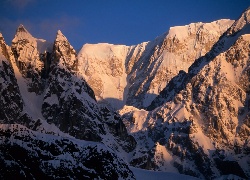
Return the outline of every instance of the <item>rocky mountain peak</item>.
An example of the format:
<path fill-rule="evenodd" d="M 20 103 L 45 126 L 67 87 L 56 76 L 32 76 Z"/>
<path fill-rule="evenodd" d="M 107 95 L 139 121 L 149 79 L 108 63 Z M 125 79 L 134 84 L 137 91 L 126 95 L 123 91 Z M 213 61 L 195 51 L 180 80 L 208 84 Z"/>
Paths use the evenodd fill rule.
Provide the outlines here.
<path fill-rule="evenodd" d="M 11 48 L 14 56 L 15 62 L 17 66 L 23 77 L 30 81 L 28 84 L 29 88 L 28 88 L 30 92 L 34 92 L 38 94 L 42 93 L 43 87 L 43 83 L 40 74 L 44 66 L 44 62 L 43 61 L 40 57 L 40 53 L 38 49 L 38 43 L 37 39 L 32 36 L 25 28 L 22 24 L 17 29 L 15 36 L 12 42 Z M 41 46 L 41 42 L 39 45 Z"/>
<path fill-rule="evenodd" d="M 249 29 L 250 27 L 249 28 L 250 20 L 250 7 L 246 9 L 241 15 L 238 19 L 227 32 L 226 34 L 228 35 L 232 35 L 232 34 L 240 31 L 246 28 L 244 28 L 247 24 Z"/>
<path fill-rule="evenodd" d="M 66 37 L 64 36 L 60 30 L 58 30 L 54 44 L 54 46 L 53 59 L 54 63 L 60 62 L 58 63 L 61 64 L 65 66 L 68 70 L 72 72 L 77 70 L 78 62 L 76 51 L 74 49 L 70 44 Z"/>
<path fill-rule="evenodd" d="M 209 23 L 198 22 L 183 26 L 179 26 L 173 27 L 168 31 L 149 42 L 145 42 L 134 46 L 111 45 L 107 44 L 84 45 L 78 55 L 79 61 L 79 68 L 82 69 L 82 73 L 88 83 L 93 89 L 95 93 L 97 101 L 111 104 L 114 109 L 118 109 L 125 104 L 140 108 L 146 108 L 171 80 L 174 76 L 178 74 L 180 70 L 188 71 L 189 66 L 193 63 L 195 59 L 204 55 L 210 50 L 213 45 L 226 30 L 233 24 L 234 20 L 225 19 L 220 20 Z"/>
<path fill-rule="evenodd" d="M 12 40 L 12 44 L 16 43 L 20 40 L 25 40 L 27 41 L 28 39 L 28 42 L 33 42 L 35 39 L 22 24 L 17 28 L 16 33 L 14 39 Z"/>
<path fill-rule="evenodd" d="M 17 32 L 27 32 L 27 31 L 23 25 L 21 24 L 20 24 L 17 30 Z"/>
<path fill-rule="evenodd" d="M 68 41 L 66 37 L 65 37 L 61 31 L 62 30 L 58 30 L 57 33 L 56 37 L 56 41 L 60 41 L 65 40 L 63 41 Z"/>
<path fill-rule="evenodd" d="M 250 25 L 249 8 L 235 21 L 224 19 L 208 23 L 198 22 L 183 26 L 172 27 L 165 33 L 154 40 L 133 46 L 117 45 L 102 43 L 94 45 L 84 45 L 78 55 L 64 34 L 58 29 L 52 50 L 46 40 L 34 38 L 21 24 L 17 29 L 11 48 L 5 44 L 2 34 L 0 33 L 0 139 L 0 166 L 3 173 L 0 177 L 10 177 L 22 174 L 26 177 L 56 177 L 60 178 L 66 174 L 73 179 L 78 179 L 84 175 L 90 179 L 98 178 L 103 179 L 135 179 L 128 165 L 140 168 L 186 174 L 203 179 L 213 179 L 230 174 L 246 179 L 250 177 L 250 80 Z M 33 175 L 33 171 L 42 173 Z"/>

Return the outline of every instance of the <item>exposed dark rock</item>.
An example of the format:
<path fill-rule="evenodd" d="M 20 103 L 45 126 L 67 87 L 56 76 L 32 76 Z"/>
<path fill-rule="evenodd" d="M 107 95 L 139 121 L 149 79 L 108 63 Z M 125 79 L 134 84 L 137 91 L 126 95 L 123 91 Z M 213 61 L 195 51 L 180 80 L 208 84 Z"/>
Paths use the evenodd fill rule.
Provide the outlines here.
<path fill-rule="evenodd" d="M 0 119 L 2 123 L 14 123 L 20 114 L 23 109 L 23 102 L 20 93 L 16 78 L 15 77 L 14 71 L 9 59 L 9 54 L 7 48 L 7 46 L 1 34 L 0 37 L 0 74 L 1 78 L 0 83 L 0 95 L 1 93 L 0 100 Z"/>
<path fill-rule="evenodd" d="M 133 174 L 126 164 L 102 144 L 81 144 L 62 137 L 50 136 L 32 131 L 20 125 L 7 125 L 4 127 L 0 128 L 0 137 L 1 141 L 0 150 L 0 167 L 1 173 L 0 175 L 1 179 L 41 179 L 39 178 L 56 179 L 66 178 L 73 179 L 110 179 L 108 178 L 117 179 L 135 179 Z"/>

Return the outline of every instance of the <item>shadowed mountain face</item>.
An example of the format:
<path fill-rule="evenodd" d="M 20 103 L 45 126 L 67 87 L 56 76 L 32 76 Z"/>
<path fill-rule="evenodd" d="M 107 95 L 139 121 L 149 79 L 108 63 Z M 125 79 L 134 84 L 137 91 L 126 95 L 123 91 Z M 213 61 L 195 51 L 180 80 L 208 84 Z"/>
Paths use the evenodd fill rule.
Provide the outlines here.
<path fill-rule="evenodd" d="M 9 58 L 9 54 L 10 50 L 7 45 L 6 45 L 4 40 L 2 34 L 0 34 L 0 68 L 1 82 L 0 90 L 1 94 L 0 105 L 0 117 L 1 122 L 14 122 L 19 116 L 23 109 L 23 103 L 15 76 L 14 71 L 11 65 Z"/>

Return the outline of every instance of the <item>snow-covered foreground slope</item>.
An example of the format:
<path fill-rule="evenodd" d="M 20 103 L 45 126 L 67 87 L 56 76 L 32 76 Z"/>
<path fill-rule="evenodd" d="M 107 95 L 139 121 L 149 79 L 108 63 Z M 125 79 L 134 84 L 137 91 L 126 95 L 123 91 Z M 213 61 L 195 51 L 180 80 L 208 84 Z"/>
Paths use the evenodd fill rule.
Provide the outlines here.
<path fill-rule="evenodd" d="M 111 149 L 109 149 L 104 145 L 100 143 L 78 140 L 72 137 L 70 138 L 65 138 L 33 131 L 24 126 L 16 124 L 0 124 L 0 168 L 1 172 L 0 175 L 1 179 L 46 179 L 46 178 L 53 179 L 63 179 L 61 178 L 71 179 L 135 179 L 133 174 L 126 164 L 120 159 L 117 156 Z"/>
<path fill-rule="evenodd" d="M 233 22 L 232 20 L 220 20 L 209 23 L 194 23 L 184 26 L 173 27 L 167 32 L 150 42 L 147 42 L 134 46 L 115 45 L 103 43 L 97 44 L 85 44 L 78 54 L 79 64 L 80 70 L 88 83 L 94 90 L 97 100 L 104 103 L 108 103 L 115 109 L 119 109 L 125 104 L 134 106 L 140 108 L 146 108 L 166 85 L 172 77 L 174 77 L 181 70 L 187 71 L 189 67 L 196 58 L 204 55 L 227 29 Z"/>
<path fill-rule="evenodd" d="M 192 180 L 199 179 L 191 176 L 183 175 L 175 173 L 165 172 L 153 171 L 140 169 L 138 168 L 130 167 L 134 174 L 136 179 L 139 180 L 164 180 L 168 179 L 169 180 L 183 180 L 183 179 L 188 180 Z"/>

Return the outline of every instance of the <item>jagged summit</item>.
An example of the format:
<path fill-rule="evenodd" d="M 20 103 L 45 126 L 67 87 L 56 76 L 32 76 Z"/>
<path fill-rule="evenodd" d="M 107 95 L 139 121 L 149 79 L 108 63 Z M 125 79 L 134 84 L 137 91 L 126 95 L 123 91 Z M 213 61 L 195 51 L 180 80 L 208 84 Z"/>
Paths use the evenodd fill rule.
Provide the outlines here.
<path fill-rule="evenodd" d="M 80 52 L 78 54 L 79 64 L 85 78 L 94 90 L 98 100 L 104 102 L 104 101 L 113 104 L 115 109 L 125 104 L 139 108 L 143 108 L 147 107 L 172 78 L 181 70 L 188 71 L 188 69 L 195 59 L 207 53 L 213 45 L 234 21 L 228 19 L 224 19 L 208 23 L 192 23 L 188 25 L 172 27 L 170 30 L 162 34 L 152 41 L 143 43 L 133 46 L 110 45 L 106 44 L 84 45 Z"/>
<path fill-rule="evenodd" d="M 61 30 L 59 30 L 58 29 L 57 34 L 62 34 Z"/>
<path fill-rule="evenodd" d="M 63 65 L 69 70 L 71 71 L 75 71 L 77 70 L 78 62 L 77 56 L 76 52 L 67 39 L 62 33 L 59 29 L 57 32 L 56 38 L 54 44 L 54 51 L 53 58 L 58 60 L 54 62 L 57 63 L 57 61 Z"/>
<path fill-rule="evenodd" d="M 232 34 L 237 32 L 243 29 L 246 25 L 250 24 L 250 7 L 248 7 L 241 15 L 238 19 L 236 22 L 235 20 L 235 22 L 227 32 L 226 34 L 228 35 L 232 35 Z"/>
<path fill-rule="evenodd" d="M 235 20 L 225 19 L 222 19 L 218 20 L 208 23 L 201 22 L 193 23 L 183 26 L 178 26 L 170 27 L 168 34 L 167 33 L 168 38 L 173 37 L 180 39 L 178 40 L 184 39 L 192 34 L 196 34 L 198 37 L 200 33 L 201 35 L 201 31 L 208 32 L 209 32 L 209 36 L 221 34 L 228 28 L 231 26 L 234 21 Z"/>
<path fill-rule="evenodd" d="M 22 24 L 20 24 L 16 31 L 16 33 L 14 39 L 13 38 L 12 43 L 16 43 L 18 40 L 22 39 L 26 39 L 30 41 L 34 41 L 35 39 Z"/>
<path fill-rule="evenodd" d="M 0 179 L 9 179 L 13 173 L 18 178 L 23 175 L 25 178 L 38 176 L 34 173 L 39 172 L 39 177 L 44 176 L 52 177 L 49 172 L 53 172 L 53 178 L 58 169 L 62 169 L 68 176 L 76 179 L 89 177 L 88 179 L 100 178 L 105 179 L 109 178 L 116 179 L 134 179 L 133 174 L 125 162 L 118 156 L 117 149 L 114 153 L 113 147 L 119 147 L 119 151 L 132 151 L 135 145 L 133 137 L 127 134 L 125 127 L 119 117 L 106 109 L 105 112 L 101 112 L 94 98 L 94 94 L 92 90 L 82 78 L 75 75 L 71 70 L 75 71 L 77 67 L 75 51 L 59 30 L 57 40 L 51 53 L 38 50 L 40 46 L 46 45 L 44 40 L 33 38 L 24 28 L 20 27 L 16 34 L 9 52 L 6 51 L 6 45 L 2 36 L 0 36 L 0 129 L 1 147 L 5 149 L 11 149 L 15 152 L 23 152 L 24 154 L 15 153 L 15 157 L 8 153 L 4 155 L 0 149 L 0 164 L 1 170 Z M 65 163 L 58 153 L 57 143 L 65 142 L 69 142 L 68 147 L 71 153 Z M 1 140 L 11 136 L 4 133 L 5 129 L 8 133 L 10 128 L 16 132 L 19 139 L 16 141 L 12 138 L 4 142 Z M 44 139 L 41 150 L 37 153 L 29 144 L 33 144 L 36 150 L 41 143 L 40 139 L 38 143 L 32 142 L 33 136 L 36 141 L 40 137 Z M 50 137 L 54 139 L 53 135 L 58 136 L 63 136 L 67 139 L 57 141 L 51 146 Z M 29 145 L 24 145 L 19 135 L 23 134 Z M 70 172 L 74 172 L 70 176 L 64 167 L 58 167 L 57 162 L 63 166 L 67 166 Z M 100 165 L 100 176 L 96 167 L 88 167 L 96 163 Z M 85 165 L 81 160 L 80 165 L 76 160 L 81 157 L 87 160 Z M 15 159 L 19 162 L 19 156 L 26 161 L 25 163 L 15 163 Z M 75 138 L 92 140 L 88 143 L 84 146 L 85 140 L 74 140 Z M 74 171 L 74 164 L 77 172 L 81 172 L 79 178 Z M 38 161 L 42 163 L 34 165 L 36 154 Z M 102 141 L 107 145 L 103 145 L 92 141 Z M 21 170 L 29 168 L 30 174 Z M 41 154 L 49 154 L 48 158 L 39 155 Z M 42 77 L 44 71 L 50 75 Z M 34 133 L 30 131 L 32 129 L 38 136 L 34 137 Z M 52 162 L 52 156 L 58 160 Z M 66 151 L 63 150 L 61 155 L 64 156 Z M 20 127 L 21 133 L 17 132 L 18 127 Z M 106 120 L 111 124 L 109 128 Z M 50 106 L 49 110 L 44 109 L 48 106 Z M 48 168 L 43 168 L 44 163 Z M 9 156 L 13 157 L 9 162 Z M 47 144 L 51 147 L 46 148 Z M 5 56 L 5 50 L 8 56 Z M 75 146 L 76 143 L 81 146 Z M 49 148 L 53 151 L 51 154 Z M 50 64 L 52 60 L 54 64 Z M 68 133 L 60 133 L 63 131 Z M 73 136 L 69 138 L 69 134 Z"/>
<path fill-rule="evenodd" d="M 67 36 L 63 36 L 65 35 L 60 31 L 62 30 L 58 30 L 57 33 L 56 37 L 56 41 L 68 41 L 66 37 Z"/>
<path fill-rule="evenodd" d="M 25 25 L 20 24 L 18 28 L 17 27 L 17 32 L 27 32 L 27 31 L 24 26 Z"/>

